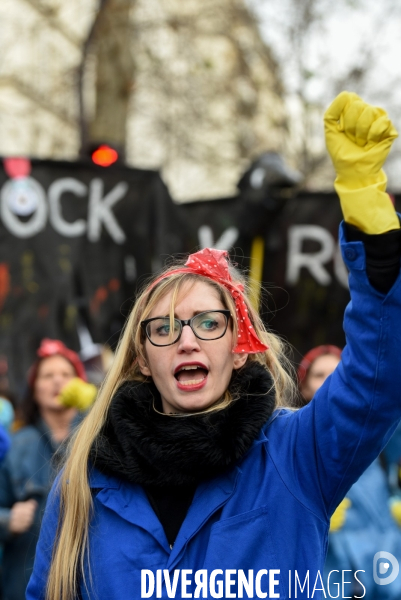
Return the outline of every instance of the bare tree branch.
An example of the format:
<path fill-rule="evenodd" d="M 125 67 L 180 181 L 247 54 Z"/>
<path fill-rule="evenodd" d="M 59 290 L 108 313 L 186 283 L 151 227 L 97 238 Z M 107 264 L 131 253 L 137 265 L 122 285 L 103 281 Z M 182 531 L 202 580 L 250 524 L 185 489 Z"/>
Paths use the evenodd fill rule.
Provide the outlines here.
<path fill-rule="evenodd" d="M 106 141 L 119 147 L 121 157 L 125 149 L 127 114 L 135 68 L 131 52 L 132 36 L 132 29 L 130 19 L 130 11 L 136 0 L 101 0 L 99 5 L 98 12 L 83 46 L 82 59 L 78 75 L 80 103 L 81 153 L 85 152 L 90 141 Z M 89 56 L 95 56 L 94 62 L 96 71 L 94 84 L 95 98 L 94 114 L 88 124 L 88 115 L 85 109 L 84 74 Z"/>
<path fill-rule="evenodd" d="M 23 0 L 33 8 L 45 19 L 49 26 L 60 33 L 67 40 L 76 47 L 81 48 L 81 41 L 79 37 L 70 29 L 65 26 L 57 17 L 56 12 L 53 8 L 49 6 L 44 4 L 41 0 Z"/>
<path fill-rule="evenodd" d="M 109 0 L 99 0 L 99 6 L 95 18 L 84 42 L 82 45 L 82 55 L 80 64 L 77 71 L 77 89 L 79 109 L 79 120 L 80 142 L 80 154 L 83 155 L 87 147 L 89 139 L 87 117 L 86 119 L 84 100 L 84 76 L 88 55 L 89 49 L 94 37 L 98 22 Z"/>
<path fill-rule="evenodd" d="M 56 106 L 54 103 L 50 102 L 47 96 L 41 94 L 39 90 L 19 77 L 15 74 L 12 75 L 0 77 L 0 87 L 11 87 L 18 91 L 22 95 L 42 109 L 56 117 L 61 121 L 73 128 L 76 128 L 77 123 L 74 117 L 60 106 Z"/>

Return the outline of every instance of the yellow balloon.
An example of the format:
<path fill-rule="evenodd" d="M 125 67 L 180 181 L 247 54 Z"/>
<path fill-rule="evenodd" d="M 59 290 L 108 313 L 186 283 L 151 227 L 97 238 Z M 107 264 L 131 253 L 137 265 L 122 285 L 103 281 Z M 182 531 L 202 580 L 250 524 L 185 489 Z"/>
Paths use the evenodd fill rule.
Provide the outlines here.
<path fill-rule="evenodd" d="M 84 382 L 82 379 L 77 377 L 70 380 L 66 386 L 62 390 L 59 396 L 59 399 L 62 404 L 67 407 L 74 407 L 81 411 L 87 410 L 94 403 L 97 393 L 97 389 L 95 385 Z"/>

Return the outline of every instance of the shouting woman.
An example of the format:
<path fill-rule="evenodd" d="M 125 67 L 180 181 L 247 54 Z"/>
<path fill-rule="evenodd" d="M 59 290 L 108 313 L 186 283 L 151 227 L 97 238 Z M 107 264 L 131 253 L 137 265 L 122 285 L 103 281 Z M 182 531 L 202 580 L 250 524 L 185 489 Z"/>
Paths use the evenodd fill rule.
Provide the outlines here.
<path fill-rule="evenodd" d="M 336 185 L 345 219 L 340 231 L 344 259 L 350 271 L 351 302 L 346 311 L 344 323 L 347 341 L 340 364 L 308 405 L 297 411 L 287 409 L 294 385 L 286 370 L 280 341 L 266 330 L 252 307 L 240 276 L 229 265 L 225 251 L 204 249 L 158 275 L 140 294 L 125 327 L 114 362 L 96 402 L 71 443 L 69 455 L 49 498 L 27 595 L 28 600 L 114 599 L 148 597 L 181 598 L 294 597 L 297 584 L 297 598 L 319 598 L 327 582 L 321 581 L 331 515 L 350 487 L 380 452 L 401 417 L 399 351 L 401 344 L 400 223 L 385 189 L 385 176 L 381 169 L 396 133 L 384 111 L 365 104 L 357 95 L 344 92 L 331 105 L 325 115 L 327 145 L 337 171 Z"/>

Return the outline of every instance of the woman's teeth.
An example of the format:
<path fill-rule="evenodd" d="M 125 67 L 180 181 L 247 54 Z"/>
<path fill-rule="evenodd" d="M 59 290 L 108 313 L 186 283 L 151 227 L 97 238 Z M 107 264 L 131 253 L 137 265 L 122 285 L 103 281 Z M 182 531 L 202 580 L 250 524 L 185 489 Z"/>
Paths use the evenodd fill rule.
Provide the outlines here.
<path fill-rule="evenodd" d="M 184 381 L 180 379 L 179 382 L 180 380 L 181 385 L 187 386 L 192 385 L 198 384 L 206 378 L 206 376 L 204 376 L 199 379 L 192 379 Z"/>
<path fill-rule="evenodd" d="M 180 383 L 180 384 L 189 386 L 198 384 L 204 380 L 207 376 L 207 372 L 200 367 L 193 365 L 195 366 L 188 366 L 184 367 L 176 374 L 176 378 Z"/>

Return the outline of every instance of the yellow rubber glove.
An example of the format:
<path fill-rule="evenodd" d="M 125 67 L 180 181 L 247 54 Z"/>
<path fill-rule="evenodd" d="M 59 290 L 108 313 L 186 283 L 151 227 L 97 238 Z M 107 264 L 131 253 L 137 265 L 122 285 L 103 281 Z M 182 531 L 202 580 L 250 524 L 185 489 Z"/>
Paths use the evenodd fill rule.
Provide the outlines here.
<path fill-rule="evenodd" d="M 348 509 L 351 505 L 351 501 L 347 498 L 344 498 L 338 506 L 334 512 L 331 518 L 329 531 L 332 533 L 337 531 L 342 528 L 345 522 L 346 518 L 346 513 Z"/>
<path fill-rule="evenodd" d="M 401 500 L 399 499 L 395 499 L 390 502 L 390 507 L 391 513 L 393 517 L 397 524 L 401 527 Z"/>
<path fill-rule="evenodd" d="M 62 404 L 67 407 L 74 407 L 81 411 L 87 410 L 94 403 L 97 393 L 97 389 L 95 385 L 84 382 L 81 378 L 78 377 L 71 379 L 61 391 L 59 395 L 59 399 Z"/>
<path fill-rule="evenodd" d="M 364 232 L 370 234 L 378 234 L 400 228 L 400 223 L 390 198 L 386 192 L 387 179 L 382 167 L 390 150 L 393 140 L 399 135 L 383 109 L 369 105 L 354 93 L 344 91 L 339 94 L 326 111 L 324 117 L 326 144 L 337 175 L 334 185 L 339 196 L 345 221 L 357 227 Z"/>

